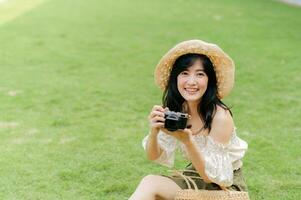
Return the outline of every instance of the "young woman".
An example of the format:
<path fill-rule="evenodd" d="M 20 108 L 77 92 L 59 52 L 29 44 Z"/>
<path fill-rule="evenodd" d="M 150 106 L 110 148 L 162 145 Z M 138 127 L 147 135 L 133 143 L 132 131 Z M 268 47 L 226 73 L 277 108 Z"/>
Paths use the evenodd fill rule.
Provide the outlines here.
<path fill-rule="evenodd" d="M 149 159 L 166 166 L 173 167 L 174 163 L 176 149 L 180 149 L 183 154 L 190 162 L 186 168 L 188 170 L 182 174 L 192 177 L 199 189 L 218 190 L 224 188 L 240 191 L 248 191 L 242 173 L 242 159 L 248 147 L 247 143 L 237 136 L 233 120 L 231 110 L 220 100 L 229 94 L 234 84 L 234 64 L 231 58 L 216 45 L 204 42 L 200 40 L 189 40 L 178 44 L 168 52 L 163 57 L 157 66 L 155 73 L 155 80 L 158 86 L 164 90 L 163 97 L 163 106 L 159 105 L 155 105 L 152 109 L 149 116 L 150 132 L 143 140 L 143 145 Z M 148 175 L 142 179 L 135 192 L 130 196 L 130 200 L 151 200 L 160 199 L 173 200 L 178 189 L 184 189 L 188 187 L 184 179 L 179 176 Z M 189 117 L 186 129 L 171 132 L 164 128 L 165 119 L 164 114 L 167 110 L 188 113 Z"/>

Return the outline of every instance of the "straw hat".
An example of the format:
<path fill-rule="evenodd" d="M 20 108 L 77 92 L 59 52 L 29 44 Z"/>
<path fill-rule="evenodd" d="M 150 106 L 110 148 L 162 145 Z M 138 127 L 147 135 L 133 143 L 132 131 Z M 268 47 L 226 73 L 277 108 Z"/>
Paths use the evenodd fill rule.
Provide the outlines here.
<path fill-rule="evenodd" d="M 177 58 L 185 54 L 191 53 L 200 54 L 206 55 L 211 61 L 213 65 L 217 80 L 217 88 L 218 92 L 217 96 L 221 99 L 229 94 L 234 85 L 234 76 L 235 66 L 233 60 L 219 47 L 215 44 L 209 43 L 199 40 L 190 40 L 181 42 L 171 49 L 162 57 L 157 66 L 155 70 L 155 82 L 163 91 L 167 86 L 171 70 Z"/>

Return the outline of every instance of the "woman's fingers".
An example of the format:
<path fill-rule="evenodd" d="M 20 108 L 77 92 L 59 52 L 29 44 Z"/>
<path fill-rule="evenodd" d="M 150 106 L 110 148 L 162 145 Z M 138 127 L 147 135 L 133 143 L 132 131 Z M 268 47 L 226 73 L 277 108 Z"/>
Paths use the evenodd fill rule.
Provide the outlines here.
<path fill-rule="evenodd" d="M 153 105 L 152 111 L 159 111 L 164 112 L 164 108 L 162 106 L 156 105 L 154 107 Z"/>
<path fill-rule="evenodd" d="M 150 124 L 151 127 L 156 128 L 163 128 L 164 126 L 165 119 L 164 116 L 164 112 L 166 111 L 166 107 L 165 110 L 162 106 L 158 105 L 154 105 L 148 117 Z"/>
<path fill-rule="evenodd" d="M 156 116 L 151 119 L 151 120 L 153 123 L 158 122 L 165 122 L 165 118 L 164 117 Z"/>
<path fill-rule="evenodd" d="M 156 116 L 164 117 L 164 113 L 159 111 L 152 111 L 150 117 L 150 118 L 154 118 Z"/>
<path fill-rule="evenodd" d="M 154 107 L 153 105 L 153 109 L 152 109 L 148 118 L 149 118 L 149 120 L 153 119 L 155 116 L 159 116 L 164 117 L 164 110 L 162 106 L 155 105 Z"/>
<path fill-rule="evenodd" d="M 192 129 L 187 128 L 186 127 L 183 131 L 188 134 L 193 134 L 191 130 Z"/>

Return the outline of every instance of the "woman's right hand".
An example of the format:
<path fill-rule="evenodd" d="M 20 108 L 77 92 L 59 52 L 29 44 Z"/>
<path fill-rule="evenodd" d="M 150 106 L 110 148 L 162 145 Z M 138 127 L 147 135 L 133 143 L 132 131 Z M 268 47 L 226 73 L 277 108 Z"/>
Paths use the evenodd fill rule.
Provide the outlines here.
<path fill-rule="evenodd" d="M 168 108 L 165 108 L 165 109 L 161 106 L 158 105 L 154 105 L 148 117 L 150 125 L 151 131 L 154 133 L 158 133 L 160 129 L 164 127 L 165 118 L 164 117 L 164 112 L 168 110 Z"/>

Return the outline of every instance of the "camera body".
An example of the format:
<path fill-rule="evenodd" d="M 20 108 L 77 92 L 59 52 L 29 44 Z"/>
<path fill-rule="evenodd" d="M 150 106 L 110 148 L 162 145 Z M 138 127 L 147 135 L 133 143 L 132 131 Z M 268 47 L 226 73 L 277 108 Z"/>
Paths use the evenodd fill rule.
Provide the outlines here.
<path fill-rule="evenodd" d="M 179 129 L 185 129 L 187 125 L 188 115 L 189 114 L 178 112 L 171 111 L 167 111 L 163 114 L 165 114 L 164 118 L 165 118 L 164 128 L 165 128 L 169 131 L 175 131 Z"/>

